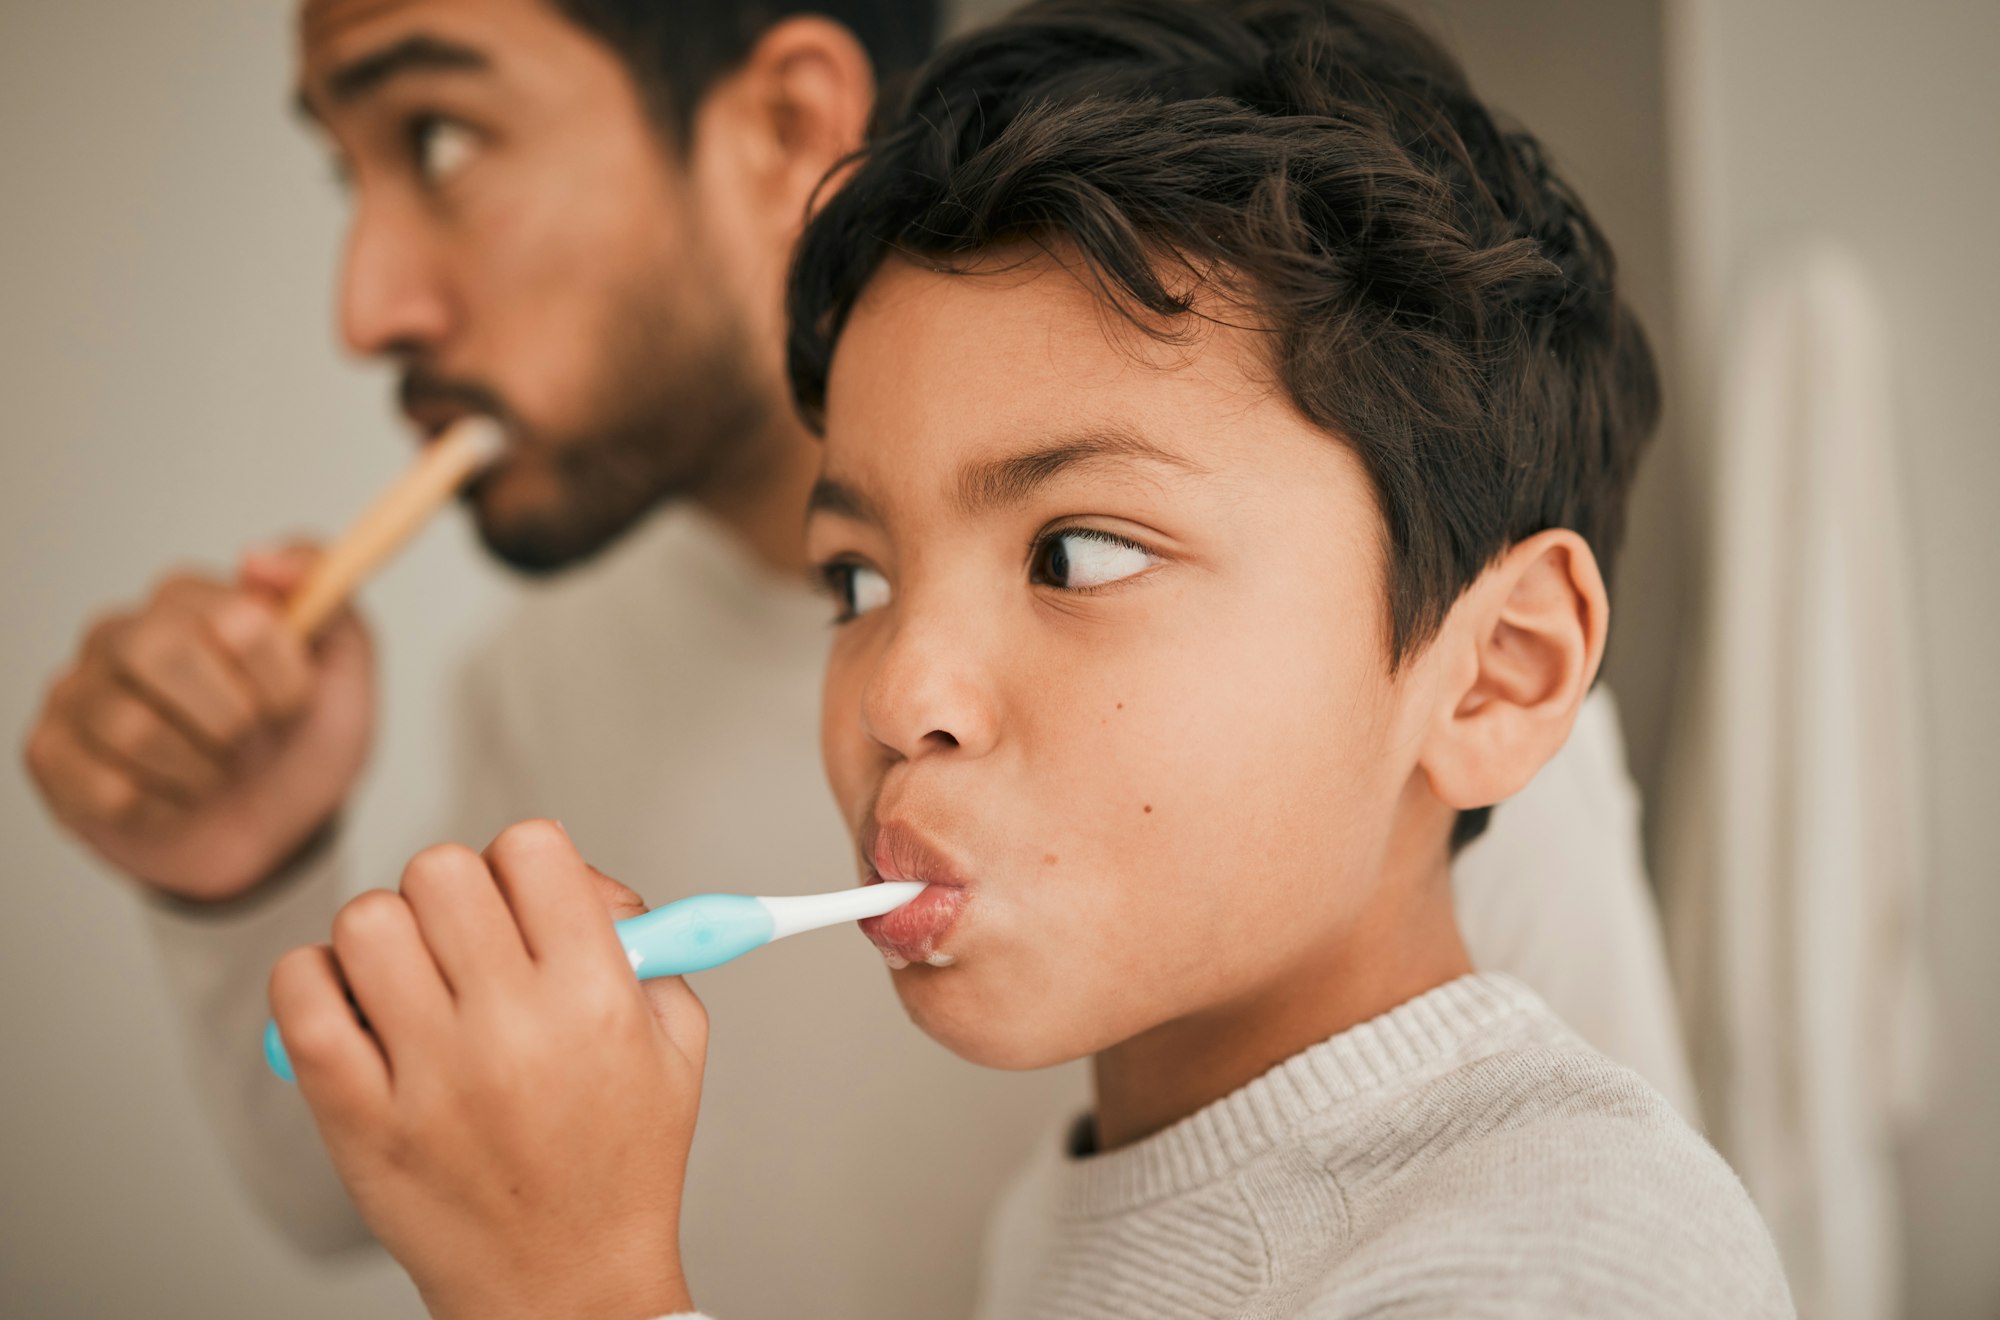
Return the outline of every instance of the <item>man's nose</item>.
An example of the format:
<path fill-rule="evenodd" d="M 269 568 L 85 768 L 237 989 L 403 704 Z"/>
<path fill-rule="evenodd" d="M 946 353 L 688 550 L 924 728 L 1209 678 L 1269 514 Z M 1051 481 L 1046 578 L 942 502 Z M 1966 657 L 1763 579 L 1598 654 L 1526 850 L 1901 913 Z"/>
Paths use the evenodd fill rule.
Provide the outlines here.
<path fill-rule="evenodd" d="M 454 329 L 455 308 L 434 245 L 388 208 L 363 208 L 355 217 L 348 236 L 341 279 L 339 314 L 342 337 L 350 351 L 363 356 L 411 356 L 433 351 L 446 341 Z"/>

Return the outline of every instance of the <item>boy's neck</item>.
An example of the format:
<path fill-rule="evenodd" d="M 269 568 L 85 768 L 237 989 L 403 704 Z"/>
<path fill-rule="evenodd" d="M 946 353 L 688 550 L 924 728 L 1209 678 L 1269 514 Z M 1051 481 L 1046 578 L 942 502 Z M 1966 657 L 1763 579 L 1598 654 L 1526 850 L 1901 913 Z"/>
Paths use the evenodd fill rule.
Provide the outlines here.
<path fill-rule="evenodd" d="M 1473 970 L 1452 909 L 1448 861 L 1430 860 L 1419 874 L 1407 874 L 1379 888 L 1380 897 L 1329 944 L 1315 948 L 1302 965 L 1282 969 L 1251 996 L 1164 1024 L 1093 1056 L 1096 1151 L 1108 1151 L 1157 1133 L 1234 1092 L 1288 1058 Z"/>

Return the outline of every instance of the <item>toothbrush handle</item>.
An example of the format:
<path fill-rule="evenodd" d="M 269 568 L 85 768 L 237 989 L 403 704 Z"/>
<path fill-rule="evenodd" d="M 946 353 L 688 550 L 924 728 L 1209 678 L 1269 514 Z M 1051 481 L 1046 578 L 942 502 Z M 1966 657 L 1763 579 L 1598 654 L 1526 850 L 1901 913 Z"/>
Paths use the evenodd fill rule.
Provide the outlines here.
<path fill-rule="evenodd" d="M 706 970 L 735 959 L 770 941 L 777 932 L 771 912 L 756 898 L 737 895 L 711 894 L 688 897 L 616 923 L 616 931 L 637 977 L 642 980 Z M 275 1021 L 267 1021 L 263 1039 L 264 1056 L 272 1072 L 287 1083 L 296 1080 Z"/>
<path fill-rule="evenodd" d="M 692 896 L 616 923 L 616 930 L 639 980 L 703 971 L 735 959 L 770 941 L 776 933 L 774 918 L 759 898 L 723 893 Z"/>

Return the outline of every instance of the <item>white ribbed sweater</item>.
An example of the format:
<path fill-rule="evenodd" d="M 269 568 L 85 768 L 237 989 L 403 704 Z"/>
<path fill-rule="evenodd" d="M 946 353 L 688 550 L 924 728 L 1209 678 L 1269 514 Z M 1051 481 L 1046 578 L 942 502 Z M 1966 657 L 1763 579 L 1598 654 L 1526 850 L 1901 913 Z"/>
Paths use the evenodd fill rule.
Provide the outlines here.
<path fill-rule="evenodd" d="M 1078 1157 L 1053 1142 L 1009 1192 L 993 1222 L 978 1313 L 980 1320 L 1239 1317 L 1775 1317 L 1794 1313 L 1770 1235 L 1734 1174 L 1654 1089 L 1580 1042 L 1527 987 L 1501 975 L 1468 975 L 1299 1054 L 1238 1091 L 1155 1136 L 1106 1154 Z"/>

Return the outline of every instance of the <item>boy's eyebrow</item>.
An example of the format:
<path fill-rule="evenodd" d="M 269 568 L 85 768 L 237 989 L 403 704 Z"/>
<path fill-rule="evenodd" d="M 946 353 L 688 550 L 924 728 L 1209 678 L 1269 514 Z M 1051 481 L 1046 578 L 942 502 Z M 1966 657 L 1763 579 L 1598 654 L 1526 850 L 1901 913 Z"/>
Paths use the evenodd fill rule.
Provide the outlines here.
<path fill-rule="evenodd" d="M 1207 470 L 1185 456 L 1164 449 L 1135 432 L 1119 427 L 1106 427 L 1063 438 L 1030 451 L 969 466 L 960 476 L 956 500 L 962 512 L 973 515 L 1022 501 L 1057 475 L 1079 466 L 1110 461 L 1140 461 L 1166 465 L 1196 474 Z"/>
<path fill-rule="evenodd" d="M 358 57 L 334 70 L 324 79 L 327 96 L 335 104 L 348 103 L 376 91 L 394 78 L 417 72 L 479 72 L 491 69 L 490 61 L 482 51 L 467 45 L 420 33 Z M 301 89 L 296 98 L 299 113 L 311 120 L 319 115 L 308 94 Z"/>
<path fill-rule="evenodd" d="M 1196 474 L 1208 471 L 1193 460 L 1165 449 L 1127 429 L 1111 427 L 1064 437 L 1025 452 L 971 465 L 961 472 L 954 503 L 968 517 L 1025 500 L 1037 489 L 1065 471 L 1091 463 L 1129 461 L 1154 462 Z M 827 512 L 880 526 L 884 520 L 868 497 L 833 477 L 822 475 L 815 483 L 808 500 L 807 513 Z"/>

